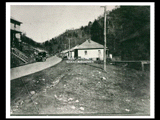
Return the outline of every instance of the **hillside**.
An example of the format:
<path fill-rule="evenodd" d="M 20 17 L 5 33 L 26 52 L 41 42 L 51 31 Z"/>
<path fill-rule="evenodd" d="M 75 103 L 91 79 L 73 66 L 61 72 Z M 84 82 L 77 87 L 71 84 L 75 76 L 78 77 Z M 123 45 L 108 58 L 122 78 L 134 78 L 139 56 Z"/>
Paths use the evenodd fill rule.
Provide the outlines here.
<path fill-rule="evenodd" d="M 57 37 L 53 38 L 52 39 L 45 42 L 43 44 L 44 49 L 46 49 L 49 53 L 49 54 L 53 55 L 57 53 L 61 52 L 61 51 L 69 48 L 69 39 L 70 41 L 70 46 L 71 48 L 79 44 L 83 43 L 86 39 L 90 38 L 90 36 L 87 32 L 87 31 L 81 28 L 82 29 L 77 29 L 67 30 L 63 33 Z"/>
<path fill-rule="evenodd" d="M 110 11 L 107 17 L 107 44 L 108 49 L 109 47 L 109 52 L 115 55 L 121 55 L 120 39 L 121 40 L 133 34 L 138 31 L 145 26 L 150 24 L 150 10 L 149 6 L 121 6 L 121 7 L 114 9 Z M 59 35 L 59 36 L 46 41 L 46 42 L 43 43 L 44 50 L 45 49 L 50 52 L 49 53 L 53 55 L 60 52 L 61 51 L 69 48 L 69 38 L 70 40 L 70 47 L 73 47 L 84 42 L 86 39 L 91 38 L 92 40 L 101 44 L 104 44 L 104 19 L 103 15 L 98 17 L 93 22 L 89 21 L 87 26 L 82 26 L 78 29 L 75 29 L 67 30 L 63 33 Z"/>
<path fill-rule="evenodd" d="M 23 43 L 26 43 L 26 45 L 37 48 L 42 48 L 43 49 L 42 43 L 39 43 L 35 41 L 31 38 L 29 38 L 24 32 L 21 36 L 21 39 Z"/>
<path fill-rule="evenodd" d="M 91 38 L 90 32 L 90 28 L 87 26 L 82 26 L 81 28 L 77 29 L 73 29 L 67 30 L 63 33 L 56 37 L 46 41 L 43 43 L 42 43 L 45 50 L 46 50 L 50 53 L 48 54 L 55 55 L 57 53 L 58 53 L 64 50 L 69 49 L 69 42 L 70 44 L 70 48 L 71 48 L 77 45 L 81 44 L 87 39 Z"/>
<path fill-rule="evenodd" d="M 109 49 L 109 53 L 113 54 L 113 56 L 119 56 L 121 55 L 121 51 L 122 49 L 120 43 L 121 40 L 128 37 L 137 32 L 141 31 L 141 29 L 145 27 L 150 25 L 150 7 L 148 6 L 121 6 L 118 8 L 114 9 L 108 13 L 107 20 L 106 25 L 107 23 L 106 29 L 107 27 L 107 46 Z M 38 43 L 33 40 L 25 35 L 24 33 L 21 38 L 23 43 L 24 42 L 29 45 L 43 49 L 47 50 L 50 55 L 54 55 L 64 50 L 69 49 L 69 40 L 70 42 L 70 48 L 71 48 L 79 44 L 83 43 L 86 39 L 91 38 L 92 40 L 101 44 L 104 44 L 104 18 L 102 15 L 97 17 L 98 18 L 93 21 L 94 22 L 88 21 L 88 25 L 84 26 L 79 27 L 81 28 L 75 29 L 69 29 L 67 30 L 63 33 L 58 36 L 46 41 L 42 43 Z M 139 47 L 138 49 L 141 53 L 145 52 L 143 53 L 149 52 L 150 49 L 147 47 L 150 43 L 150 41 L 146 41 L 145 39 L 138 45 L 144 47 Z M 148 31 L 146 34 L 150 34 Z"/>

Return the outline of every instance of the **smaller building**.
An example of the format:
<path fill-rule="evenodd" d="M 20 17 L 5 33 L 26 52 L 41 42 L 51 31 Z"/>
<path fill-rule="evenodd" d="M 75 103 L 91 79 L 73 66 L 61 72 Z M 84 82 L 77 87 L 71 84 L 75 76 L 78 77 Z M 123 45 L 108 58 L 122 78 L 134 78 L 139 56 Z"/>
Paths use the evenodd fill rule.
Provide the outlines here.
<path fill-rule="evenodd" d="M 75 55 L 74 50 L 78 48 L 78 45 L 70 49 L 65 50 L 61 52 L 60 56 L 64 57 L 68 57 L 66 58 L 70 59 L 74 58 L 74 53 Z"/>
<path fill-rule="evenodd" d="M 71 59 L 75 59 L 76 58 L 75 55 L 75 50 L 78 49 L 78 45 L 72 48 L 68 51 L 68 58 Z"/>
<path fill-rule="evenodd" d="M 69 51 L 68 49 L 63 51 L 60 53 L 61 58 L 62 57 L 67 57 L 68 59 L 69 53 L 68 55 Z"/>

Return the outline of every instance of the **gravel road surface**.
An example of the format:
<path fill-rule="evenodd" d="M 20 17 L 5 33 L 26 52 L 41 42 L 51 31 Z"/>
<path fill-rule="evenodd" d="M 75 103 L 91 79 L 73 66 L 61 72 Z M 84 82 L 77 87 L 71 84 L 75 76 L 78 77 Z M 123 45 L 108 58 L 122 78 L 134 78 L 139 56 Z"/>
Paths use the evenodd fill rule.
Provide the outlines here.
<path fill-rule="evenodd" d="M 12 68 L 10 72 L 11 72 L 11 80 L 24 76 L 37 72 L 50 67 L 60 62 L 62 59 L 58 57 L 54 56 L 52 57 L 51 57 L 45 60 L 47 61 L 43 62 L 38 62 L 22 66 L 14 68 Z"/>

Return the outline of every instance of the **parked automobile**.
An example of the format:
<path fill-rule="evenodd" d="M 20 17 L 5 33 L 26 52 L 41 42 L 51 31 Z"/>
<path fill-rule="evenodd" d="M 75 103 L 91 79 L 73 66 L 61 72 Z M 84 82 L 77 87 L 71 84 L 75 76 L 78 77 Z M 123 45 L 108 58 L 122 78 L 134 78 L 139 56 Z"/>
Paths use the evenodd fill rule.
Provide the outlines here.
<path fill-rule="evenodd" d="M 42 62 L 46 61 L 47 57 L 47 53 L 45 52 L 39 52 L 36 56 L 36 61 L 42 61 Z"/>

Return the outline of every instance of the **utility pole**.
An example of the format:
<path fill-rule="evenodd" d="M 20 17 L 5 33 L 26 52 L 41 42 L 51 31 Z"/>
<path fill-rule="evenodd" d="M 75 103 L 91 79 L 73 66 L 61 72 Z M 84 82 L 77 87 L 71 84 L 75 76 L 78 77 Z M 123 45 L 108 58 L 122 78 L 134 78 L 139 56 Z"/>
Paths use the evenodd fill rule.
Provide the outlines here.
<path fill-rule="evenodd" d="M 68 39 L 69 41 L 69 54 L 68 52 L 69 56 L 69 60 L 70 58 L 70 38 Z"/>
<path fill-rule="evenodd" d="M 104 63 L 104 71 L 106 71 L 106 6 L 102 6 L 100 7 L 104 7 L 104 51 L 103 55 Z"/>
<path fill-rule="evenodd" d="M 65 46 L 65 50 L 66 48 L 66 44 L 64 44 Z"/>

